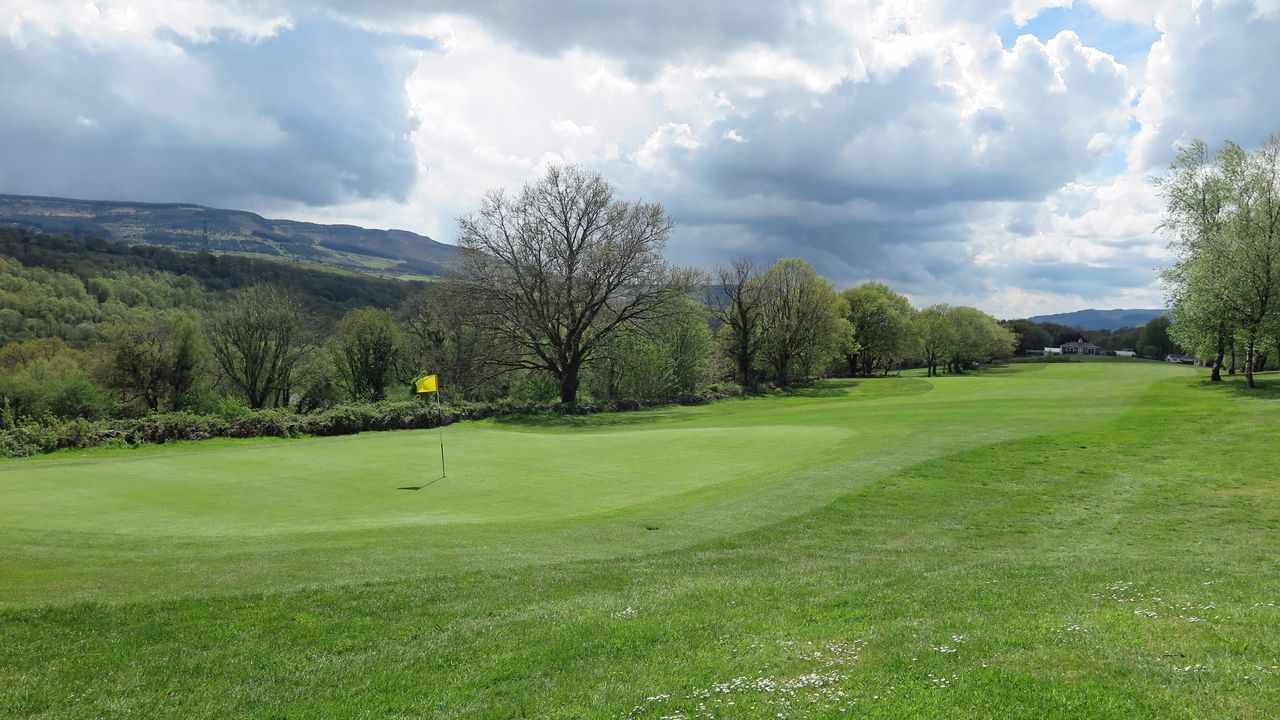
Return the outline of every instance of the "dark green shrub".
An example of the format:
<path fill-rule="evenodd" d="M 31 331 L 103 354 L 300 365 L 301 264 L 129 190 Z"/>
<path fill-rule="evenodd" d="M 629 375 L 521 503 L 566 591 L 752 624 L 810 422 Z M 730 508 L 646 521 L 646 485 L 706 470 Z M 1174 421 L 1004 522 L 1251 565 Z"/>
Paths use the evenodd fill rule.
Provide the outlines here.
<path fill-rule="evenodd" d="M 121 420 L 51 419 L 18 423 L 9 428 L 0 427 L 0 457 L 23 457 L 69 448 L 83 448 L 116 445 L 160 444 L 177 441 L 216 438 L 330 436 L 372 431 L 434 428 L 441 424 L 527 413 L 570 411 L 579 414 L 641 408 L 646 406 L 633 400 L 613 403 L 582 403 L 566 409 L 550 403 L 523 402 L 507 399 L 494 402 L 467 402 L 440 406 L 430 397 L 403 401 L 340 405 L 312 414 L 302 414 L 283 409 L 246 411 L 240 406 L 226 406 L 217 415 L 186 412 L 153 413 L 142 417 Z M 731 382 L 680 400 L 683 404 L 698 404 L 712 399 L 740 394 L 740 388 Z"/>

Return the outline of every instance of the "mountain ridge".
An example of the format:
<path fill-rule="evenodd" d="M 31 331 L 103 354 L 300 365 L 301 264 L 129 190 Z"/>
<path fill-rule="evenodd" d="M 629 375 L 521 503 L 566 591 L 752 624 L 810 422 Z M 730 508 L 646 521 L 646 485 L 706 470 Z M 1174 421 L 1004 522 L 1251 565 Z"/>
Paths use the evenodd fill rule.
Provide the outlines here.
<path fill-rule="evenodd" d="M 1084 330 L 1113 330 L 1144 325 L 1151 320 L 1167 313 L 1165 309 L 1112 309 L 1108 310 L 1091 308 L 1070 312 L 1033 316 L 1026 319 L 1038 323 L 1054 323 L 1071 327 L 1077 327 Z"/>
<path fill-rule="evenodd" d="M 11 226 L 54 235 L 90 236 L 131 244 L 152 245 L 180 250 L 265 256 L 374 274 L 411 277 L 442 275 L 457 257 L 455 247 L 407 230 L 366 228 L 347 224 L 324 224 L 293 220 L 266 218 L 250 211 L 209 207 L 193 203 L 154 203 L 0 194 L 0 226 Z"/>

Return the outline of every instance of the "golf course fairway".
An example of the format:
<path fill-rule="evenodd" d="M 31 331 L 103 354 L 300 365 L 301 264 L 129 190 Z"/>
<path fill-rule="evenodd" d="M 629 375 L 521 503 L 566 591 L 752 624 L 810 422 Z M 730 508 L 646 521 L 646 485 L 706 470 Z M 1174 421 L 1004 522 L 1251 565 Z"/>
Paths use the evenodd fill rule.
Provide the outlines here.
<path fill-rule="evenodd" d="M 447 474 L 442 480 L 437 431 L 367 433 L 348 437 L 206 442 L 61 453 L 0 463 L 0 717 L 1080 717 L 1273 717 L 1280 714 L 1280 393 L 1268 375 L 1254 393 L 1184 366 L 1136 361 L 1015 364 L 957 377 L 833 380 L 785 394 L 617 414 L 516 417 L 446 427 Z"/>

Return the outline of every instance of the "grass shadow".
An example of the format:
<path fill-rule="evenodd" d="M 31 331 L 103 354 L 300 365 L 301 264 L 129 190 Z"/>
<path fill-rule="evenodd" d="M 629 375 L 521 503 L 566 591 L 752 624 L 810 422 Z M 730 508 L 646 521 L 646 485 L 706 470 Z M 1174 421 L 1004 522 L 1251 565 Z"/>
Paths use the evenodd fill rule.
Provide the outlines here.
<path fill-rule="evenodd" d="M 852 400 L 867 400 L 901 396 L 919 395 L 927 393 L 935 389 L 933 383 L 923 378 L 890 376 L 886 377 L 863 378 L 851 381 L 847 379 L 819 381 L 811 386 L 796 388 L 780 393 L 785 397 L 812 398 L 830 398 L 847 397 Z"/>
<path fill-rule="evenodd" d="M 1025 372 L 1028 370 L 1024 367 L 1016 367 L 1012 364 L 1008 363 L 1000 363 L 1002 364 L 988 365 L 984 366 L 974 374 L 985 375 L 1005 375 Z M 1043 369 L 1044 365 L 1041 365 L 1039 369 Z"/>
<path fill-rule="evenodd" d="M 421 490 L 445 479 L 447 479 L 443 476 L 418 486 L 405 486 L 397 487 L 398 490 L 405 490 L 414 491 Z"/>
<path fill-rule="evenodd" d="M 579 414 L 543 412 L 516 414 L 495 418 L 494 424 L 514 429 L 593 429 L 641 426 L 677 420 L 683 414 L 676 410 L 646 409 Z"/>
<path fill-rule="evenodd" d="M 793 387 L 781 392 L 788 397 L 813 398 L 824 398 L 845 397 L 864 383 L 862 381 L 843 381 L 838 383 L 830 380 L 819 380 L 809 385 Z"/>
<path fill-rule="evenodd" d="M 1275 373 L 1269 373 L 1260 377 L 1260 373 L 1255 373 L 1256 388 L 1246 388 L 1243 373 L 1233 377 L 1224 374 L 1223 382 L 1215 383 L 1207 379 L 1199 383 L 1202 387 L 1216 388 L 1220 387 L 1228 390 L 1236 396 L 1262 400 L 1280 400 L 1280 377 Z"/>

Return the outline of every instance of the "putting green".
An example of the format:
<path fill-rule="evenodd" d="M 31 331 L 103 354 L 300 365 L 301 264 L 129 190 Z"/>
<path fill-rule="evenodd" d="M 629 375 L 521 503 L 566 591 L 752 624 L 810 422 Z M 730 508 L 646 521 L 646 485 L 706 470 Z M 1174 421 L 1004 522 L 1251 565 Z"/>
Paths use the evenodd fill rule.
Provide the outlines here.
<path fill-rule="evenodd" d="M 785 469 L 793 470 L 853 434 L 851 430 L 834 427 L 763 426 L 738 428 L 647 429 L 584 433 L 532 433 L 461 424 L 447 430 L 448 477 L 440 482 L 440 459 L 436 432 L 391 432 L 202 451 L 192 447 L 164 453 L 42 463 L 23 468 L 22 479 L 0 484 L 0 527 L 154 536 L 252 535 L 380 527 L 531 520 L 551 521 L 670 500 L 673 495 L 724 483 L 757 483 Z"/>

